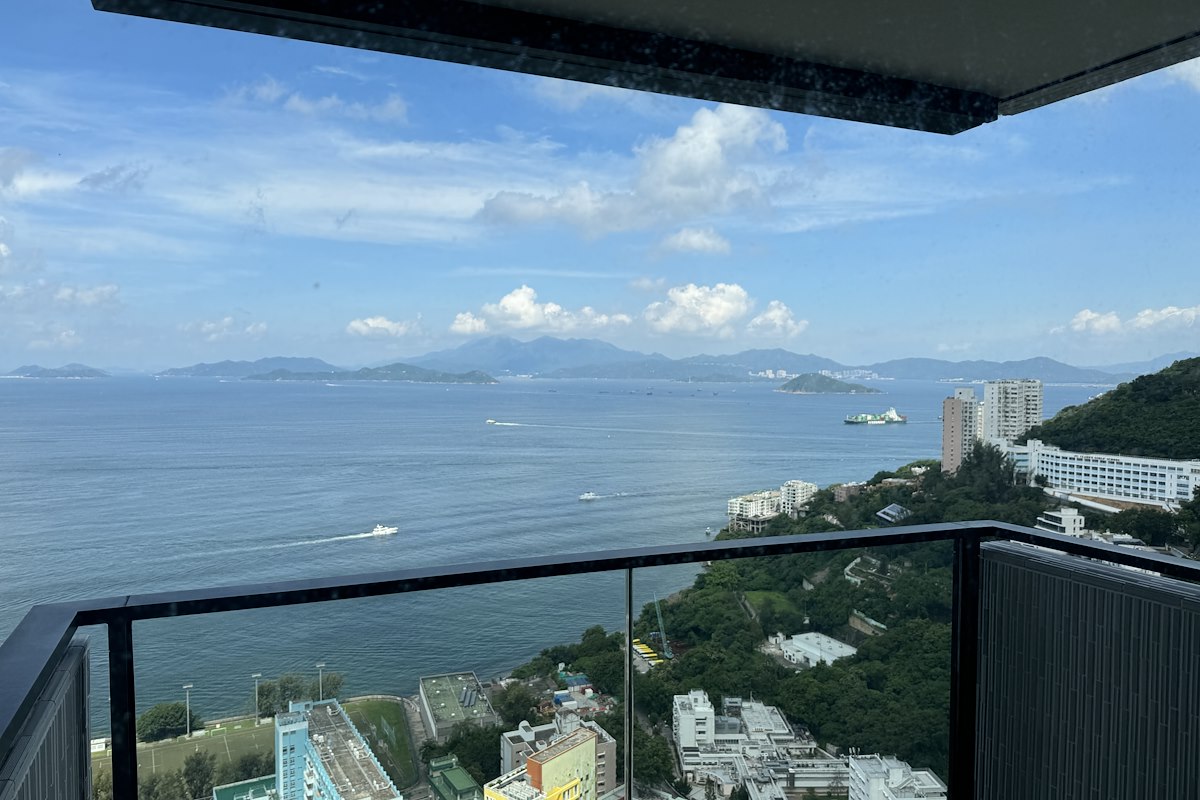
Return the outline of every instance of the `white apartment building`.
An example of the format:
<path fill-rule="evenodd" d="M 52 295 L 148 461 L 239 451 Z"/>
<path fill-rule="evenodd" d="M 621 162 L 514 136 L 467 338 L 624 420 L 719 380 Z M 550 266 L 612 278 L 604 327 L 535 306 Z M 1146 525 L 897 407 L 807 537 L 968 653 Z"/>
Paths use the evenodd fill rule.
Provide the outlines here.
<path fill-rule="evenodd" d="M 781 498 L 781 508 L 783 513 L 792 514 L 807 505 L 816 495 L 818 488 L 816 484 L 798 480 L 789 480 L 783 484 L 780 490 Z"/>
<path fill-rule="evenodd" d="M 1041 381 L 1028 379 L 988 381 L 984 386 L 982 439 L 991 442 L 1012 442 L 1043 421 L 1043 386 Z"/>
<path fill-rule="evenodd" d="M 942 456 L 942 472 L 956 473 L 964 459 L 971 451 L 976 441 L 981 438 L 983 423 L 983 405 L 976 399 L 974 389 L 962 387 L 955 389 L 954 395 L 945 399 L 943 403 Z"/>
<path fill-rule="evenodd" d="M 1043 484 L 1048 488 L 1093 498 L 1149 504 L 1171 509 L 1191 499 L 1200 484 L 1200 460 L 1176 460 L 1097 453 L 1086 453 L 1067 451 L 1035 439 L 1022 446 L 1007 447 L 1018 462 L 1025 464 L 1030 485 Z"/>
<path fill-rule="evenodd" d="M 849 800 L 946 800 L 946 785 L 930 770 L 914 770 L 905 762 L 895 758 L 876 755 L 864 755 L 849 757 Z"/>
<path fill-rule="evenodd" d="M 1082 538 L 1089 534 L 1085 527 L 1085 519 L 1076 508 L 1062 508 L 1056 511 L 1047 511 L 1037 518 L 1036 529 Z"/>
<path fill-rule="evenodd" d="M 682 761 L 685 765 L 693 761 L 700 750 L 712 747 L 715 742 L 715 710 L 704 690 L 692 690 L 686 695 L 675 695 L 673 699 L 673 735 Z"/>
<path fill-rule="evenodd" d="M 757 533 L 762 531 L 770 520 L 783 512 L 781 492 L 777 490 L 767 490 L 752 493 L 729 499 L 727 505 L 727 512 L 730 530 L 742 530 Z"/>

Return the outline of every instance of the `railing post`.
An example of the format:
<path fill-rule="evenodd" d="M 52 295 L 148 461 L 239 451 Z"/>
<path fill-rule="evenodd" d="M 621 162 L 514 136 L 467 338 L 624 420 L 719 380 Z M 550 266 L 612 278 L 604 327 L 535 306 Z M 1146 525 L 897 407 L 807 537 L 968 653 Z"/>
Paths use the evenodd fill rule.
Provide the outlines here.
<path fill-rule="evenodd" d="M 624 776 L 625 800 L 632 800 L 633 727 L 636 719 L 633 703 L 633 653 L 632 649 L 633 631 L 633 569 L 628 567 L 625 571 L 625 604 L 626 608 L 625 623 L 625 649 L 626 655 L 624 693 Z"/>
<path fill-rule="evenodd" d="M 980 545 L 978 528 L 961 531 L 955 540 L 953 588 L 949 764 L 949 799 L 954 800 L 975 800 L 975 779 L 979 634 Z"/>
<path fill-rule="evenodd" d="M 112 738 L 113 797 L 118 798 L 134 798 L 138 796 L 137 775 L 136 720 L 132 620 L 125 615 L 108 622 L 110 709 L 110 722 Z"/>

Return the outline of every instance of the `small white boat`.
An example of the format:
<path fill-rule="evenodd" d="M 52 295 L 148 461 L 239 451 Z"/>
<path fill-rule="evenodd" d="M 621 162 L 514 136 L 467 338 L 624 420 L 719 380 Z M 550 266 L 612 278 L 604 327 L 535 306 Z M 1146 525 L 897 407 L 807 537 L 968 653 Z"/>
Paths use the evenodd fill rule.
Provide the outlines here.
<path fill-rule="evenodd" d="M 485 424 L 494 425 L 498 422 L 494 419 L 487 419 Z"/>
<path fill-rule="evenodd" d="M 580 495 L 579 498 L 580 501 L 589 501 L 598 499 L 599 495 L 593 492 L 589 491 Z"/>
<path fill-rule="evenodd" d="M 377 524 L 371 532 L 372 535 L 377 536 L 384 536 L 396 534 L 398 531 L 398 527 L 394 526 L 385 526 L 381 524 Z"/>

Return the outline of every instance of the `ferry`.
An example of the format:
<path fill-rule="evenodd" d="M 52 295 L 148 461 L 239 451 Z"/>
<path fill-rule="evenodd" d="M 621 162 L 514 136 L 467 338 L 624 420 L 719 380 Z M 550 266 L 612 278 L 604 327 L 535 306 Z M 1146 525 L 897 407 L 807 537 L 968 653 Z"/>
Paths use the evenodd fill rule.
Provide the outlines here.
<path fill-rule="evenodd" d="M 599 495 L 592 491 L 588 491 L 580 495 L 579 498 L 580 501 L 589 501 L 598 499 Z"/>
<path fill-rule="evenodd" d="M 870 425 L 901 424 L 907 422 L 907 417 L 898 413 L 895 408 L 890 408 L 881 414 L 873 414 L 863 413 L 846 416 L 844 420 L 845 424 L 866 424 Z"/>
<path fill-rule="evenodd" d="M 381 524 L 377 524 L 371 532 L 371 535 L 378 536 L 384 536 L 396 534 L 398 531 L 398 527 L 394 526 L 385 526 Z"/>

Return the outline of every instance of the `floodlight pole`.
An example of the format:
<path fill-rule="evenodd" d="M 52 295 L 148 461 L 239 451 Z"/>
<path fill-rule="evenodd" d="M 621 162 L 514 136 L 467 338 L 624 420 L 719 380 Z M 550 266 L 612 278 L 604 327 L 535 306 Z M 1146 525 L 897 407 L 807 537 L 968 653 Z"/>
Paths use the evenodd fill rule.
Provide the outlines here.
<path fill-rule="evenodd" d="M 323 701 L 323 668 L 326 666 L 325 662 L 318 662 L 316 665 L 319 671 L 319 701 Z"/>
<path fill-rule="evenodd" d="M 185 691 L 185 720 L 187 736 L 190 739 L 190 689 L 193 688 L 193 684 L 189 683 L 182 686 Z"/>
<path fill-rule="evenodd" d="M 255 691 L 254 714 L 256 728 L 259 724 L 260 715 L 259 704 L 259 680 L 262 676 L 262 673 L 255 673 L 250 676 L 254 679 L 255 685 Z"/>

